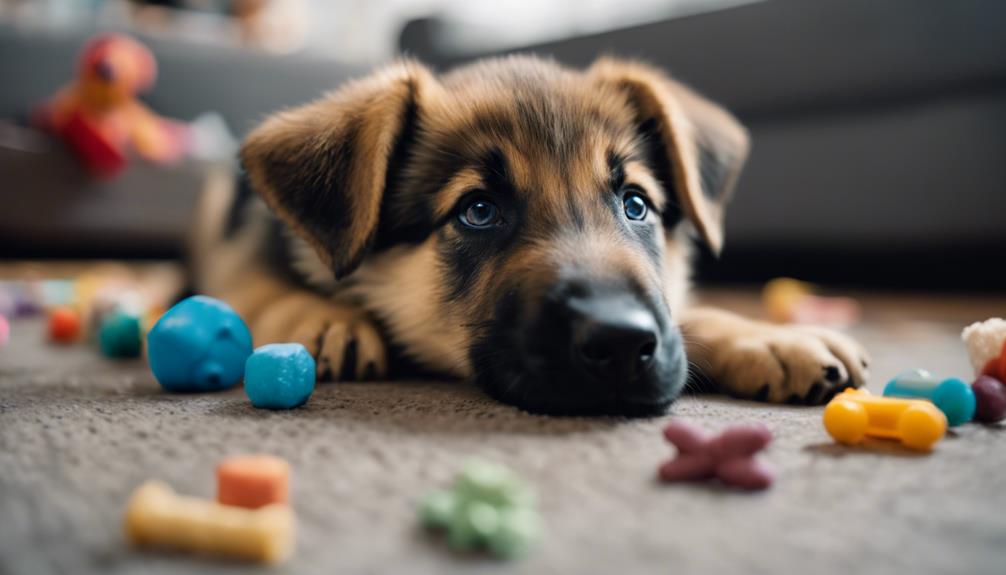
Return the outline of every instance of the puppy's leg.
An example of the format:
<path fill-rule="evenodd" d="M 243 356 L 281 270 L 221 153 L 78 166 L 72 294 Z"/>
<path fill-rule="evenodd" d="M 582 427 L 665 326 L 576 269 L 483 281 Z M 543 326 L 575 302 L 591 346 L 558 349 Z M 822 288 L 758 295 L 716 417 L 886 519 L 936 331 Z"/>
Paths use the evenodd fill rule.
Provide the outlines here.
<path fill-rule="evenodd" d="M 682 327 L 690 360 L 702 373 L 722 390 L 734 396 L 778 403 L 793 402 L 812 404 L 824 403 L 845 387 L 860 387 L 866 383 L 868 360 L 865 351 L 849 337 L 829 329 L 810 326 L 778 325 L 750 320 L 725 311 L 707 308 L 698 308 L 686 311 Z"/>
<path fill-rule="evenodd" d="M 385 344 L 376 325 L 366 313 L 350 305 L 330 300 L 310 291 L 290 285 L 265 272 L 247 271 L 241 275 L 240 281 L 231 282 L 229 287 L 213 294 L 232 305 L 251 328 L 255 345 L 282 342 L 302 343 L 317 360 L 318 379 L 360 380 L 385 377 L 387 370 L 387 360 Z"/>

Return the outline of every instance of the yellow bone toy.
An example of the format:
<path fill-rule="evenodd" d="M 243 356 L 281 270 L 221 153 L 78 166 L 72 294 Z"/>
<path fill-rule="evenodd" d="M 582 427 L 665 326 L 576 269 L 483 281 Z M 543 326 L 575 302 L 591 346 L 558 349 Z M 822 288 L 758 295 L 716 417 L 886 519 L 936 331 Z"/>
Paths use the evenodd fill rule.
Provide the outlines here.
<path fill-rule="evenodd" d="M 177 495 L 170 487 L 158 481 L 147 481 L 136 490 L 130 500 L 126 511 L 125 528 L 127 538 L 137 545 L 154 545 L 229 556 L 275 564 L 291 554 L 294 544 L 294 515 L 289 506 L 277 504 L 269 505 L 253 510 L 219 504 L 215 502 Z"/>
<path fill-rule="evenodd" d="M 927 451 L 944 436 L 947 426 L 947 418 L 933 403 L 922 400 L 874 396 L 867 391 L 849 389 L 835 397 L 824 410 L 823 420 L 826 430 L 836 441 L 846 444 L 857 444 L 866 436 L 900 440 L 905 445 L 915 449 Z"/>

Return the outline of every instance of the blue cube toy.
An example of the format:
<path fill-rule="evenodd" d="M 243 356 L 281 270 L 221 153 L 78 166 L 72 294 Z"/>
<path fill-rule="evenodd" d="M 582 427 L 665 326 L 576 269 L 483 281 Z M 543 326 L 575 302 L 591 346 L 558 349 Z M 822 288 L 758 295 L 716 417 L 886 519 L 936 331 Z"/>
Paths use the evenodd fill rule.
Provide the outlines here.
<path fill-rule="evenodd" d="M 123 312 L 116 312 L 102 321 L 98 336 L 100 349 L 105 356 L 113 358 L 134 358 L 140 355 L 142 347 L 142 334 L 140 318 L 136 315 Z"/>
<path fill-rule="evenodd" d="M 315 386 L 316 372 L 315 360 L 302 344 L 294 343 L 278 343 L 259 347 L 247 360 L 245 368 L 245 391 L 254 407 L 270 409 L 289 409 L 297 407 L 305 403 L 311 395 Z"/>
<path fill-rule="evenodd" d="M 243 378 L 246 359 L 252 354 L 252 339 L 248 328 L 235 311 L 222 301 L 202 295 L 187 298 L 171 308 L 161 317 L 148 334 L 147 342 L 150 367 L 157 380 L 166 390 L 181 392 L 216 391 L 233 387 Z"/>
<path fill-rule="evenodd" d="M 960 425 L 971 420 L 976 408 L 976 398 L 970 386 L 958 378 L 949 378 L 941 381 L 924 370 L 919 369 L 900 374 L 893 379 L 885 386 L 883 395 L 888 396 L 926 399 L 935 404 L 945 415 L 950 426 Z"/>

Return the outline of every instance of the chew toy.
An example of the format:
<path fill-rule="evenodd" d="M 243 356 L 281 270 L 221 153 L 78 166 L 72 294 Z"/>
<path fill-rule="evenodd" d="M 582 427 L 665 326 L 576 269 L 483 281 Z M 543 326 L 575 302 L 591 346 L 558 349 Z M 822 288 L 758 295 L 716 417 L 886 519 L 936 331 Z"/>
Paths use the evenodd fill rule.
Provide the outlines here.
<path fill-rule="evenodd" d="M 64 306 L 55 308 L 50 312 L 48 320 L 48 331 L 49 339 L 54 342 L 63 344 L 75 342 L 79 339 L 81 330 L 81 323 L 79 315 L 73 308 Z"/>
<path fill-rule="evenodd" d="M 996 423 L 1006 418 L 1006 384 L 999 380 L 990 376 L 982 375 L 973 382 L 972 389 L 976 399 L 976 408 L 973 420 L 985 423 Z"/>
<path fill-rule="evenodd" d="M 934 404 L 923 400 L 873 396 L 868 391 L 860 389 L 847 389 L 829 402 L 824 411 L 823 422 L 828 433 L 838 442 L 851 445 L 858 444 L 867 436 L 899 440 L 908 447 L 926 452 L 945 435 L 948 419 Z"/>
<path fill-rule="evenodd" d="M 919 398 L 929 400 L 939 408 L 945 415 L 950 426 L 958 426 L 971 420 L 974 415 L 976 406 L 976 399 L 971 387 L 959 379 L 951 378 L 940 381 L 925 370 L 919 369 L 899 374 L 886 385 L 883 392 L 884 397 L 898 397 Z"/>
<path fill-rule="evenodd" d="M 220 504 L 215 502 L 177 495 L 164 483 L 149 481 L 139 487 L 132 496 L 127 507 L 124 526 L 127 538 L 138 546 L 160 546 L 190 551 L 229 556 L 254 561 L 277 563 L 288 557 L 293 551 L 295 522 L 292 510 L 287 505 L 271 505 L 254 510 Z"/>
<path fill-rule="evenodd" d="M 206 296 L 193 296 L 180 302 L 163 314 L 148 334 L 147 342 L 150 367 L 157 380 L 166 390 L 184 392 L 220 390 L 230 388 L 239 382 L 244 374 L 245 362 L 252 352 L 251 334 L 243 321 L 227 304 Z"/>
<path fill-rule="evenodd" d="M 114 312 L 102 322 L 98 335 L 100 349 L 105 356 L 115 358 L 131 358 L 140 356 L 142 346 L 141 319 L 135 315 L 122 312 Z"/>
<path fill-rule="evenodd" d="M 976 375 L 990 375 L 1002 382 L 1006 382 L 1006 320 L 999 318 L 993 318 L 982 322 L 976 322 L 965 328 L 962 332 L 962 337 L 967 347 L 970 359 Z"/>
<path fill-rule="evenodd" d="M 9 341 L 10 337 L 10 327 L 9 323 L 7 319 L 4 315 L 0 314 L 0 348 L 6 346 Z"/>
<path fill-rule="evenodd" d="M 811 284 L 788 278 L 777 278 L 765 284 L 762 295 L 764 307 L 769 318 L 773 321 L 781 323 L 812 323 L 839 326 L 855 325 L 861 315 L 860 305 L 855 300 L 845 297 L 824 297 L 815 294 L 816 288 Z"/>
<path fill-rule="evenodd" d="M 741 426 L 732 426 L 716 437 L 707 436 L 696 427 L 683 422 L 673 421 L 664 430 L 664 437 L 677 448 L 677 455 L 659 468 L 659 476 L 663 481 L 670 482 L 717 479 L 725 485 L 750 490 L 760 490 L 770 486 L 774 478 L 774 470 L 756 458 L 755 454 L 763 449 L 771 442 L 772 434 L 767 428 L 761 425 Z"/>
<path fill-rule="evenodd" d="M 217 501 L 222 504 L 255 509 L 272 504 L 284 504 L 288 502 L 289 466 L 283 459 L 266 455 L 230 457 L 217 466 Z"/>
<path fill-rule="evenodd" d="M 455 549 L 464 551 L 485 548 L 498 558 L 509 559 L 524 555 L 541 536 L 541 520 L 534 508 L 534 495 L 512 471 L 500 465 L 482 462 L 471 462 L 456 479 L 453 489 L 432 491 L 423 500 L 419 509 L 420 520 L 428 528 L 444 531 L 449 545 Z"/>
<path fill-rule="evenodd" d="M 277 409 L 290 409 L 304 404 L 310 397 L 315 386 L 316 372 L 315 361 L 303 345 L 296 343 L 271 344 L 260 347 L 248 358 L 245 367 L 245 391 L 253 406 L 258 408 Z"/>

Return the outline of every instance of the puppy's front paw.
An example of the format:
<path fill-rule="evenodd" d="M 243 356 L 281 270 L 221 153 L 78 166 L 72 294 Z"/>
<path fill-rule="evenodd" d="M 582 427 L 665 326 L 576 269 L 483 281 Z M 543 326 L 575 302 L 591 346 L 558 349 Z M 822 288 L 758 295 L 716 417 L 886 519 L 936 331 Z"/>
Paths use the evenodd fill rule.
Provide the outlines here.
<path fill-rule="evenodd" d="M 253 333 L 257 344 L 275 341 L 290 341 L 301 343 L 316 359 L 318 380 L 354 381 L 383 378 L 387 373 L 387 358 L 385 344 L 375 324 L 363 312 L 315 297 L 295 301 L 285 300 L 267 309 L 253 327 Z"/>
<path fill-rule="evenodd" d="M 868 377 L 868 359 L 863 349 L 849 337 L 829 329 L 809 326 L 780 326 L 737 319 L 739 323 L 732 325 L 716 323 L 698 331 L 704 332 L 695 364 L 723 390 L 735 396 L 777 403 L 787 402 L 814 405 L 825 403 L 841 390 L 864 385 Z"/>
<path fill-rule="evenodd" d="M 386 348 L 383 341 L 375 325 L 364 316 L 349 320 L 334 320 L 323 327 L 315 339 L 318 348 L 317 357 L 319 378 L 325 380 L 354 380 L 359 381 L 383 378 L 387 372 Z"/>

